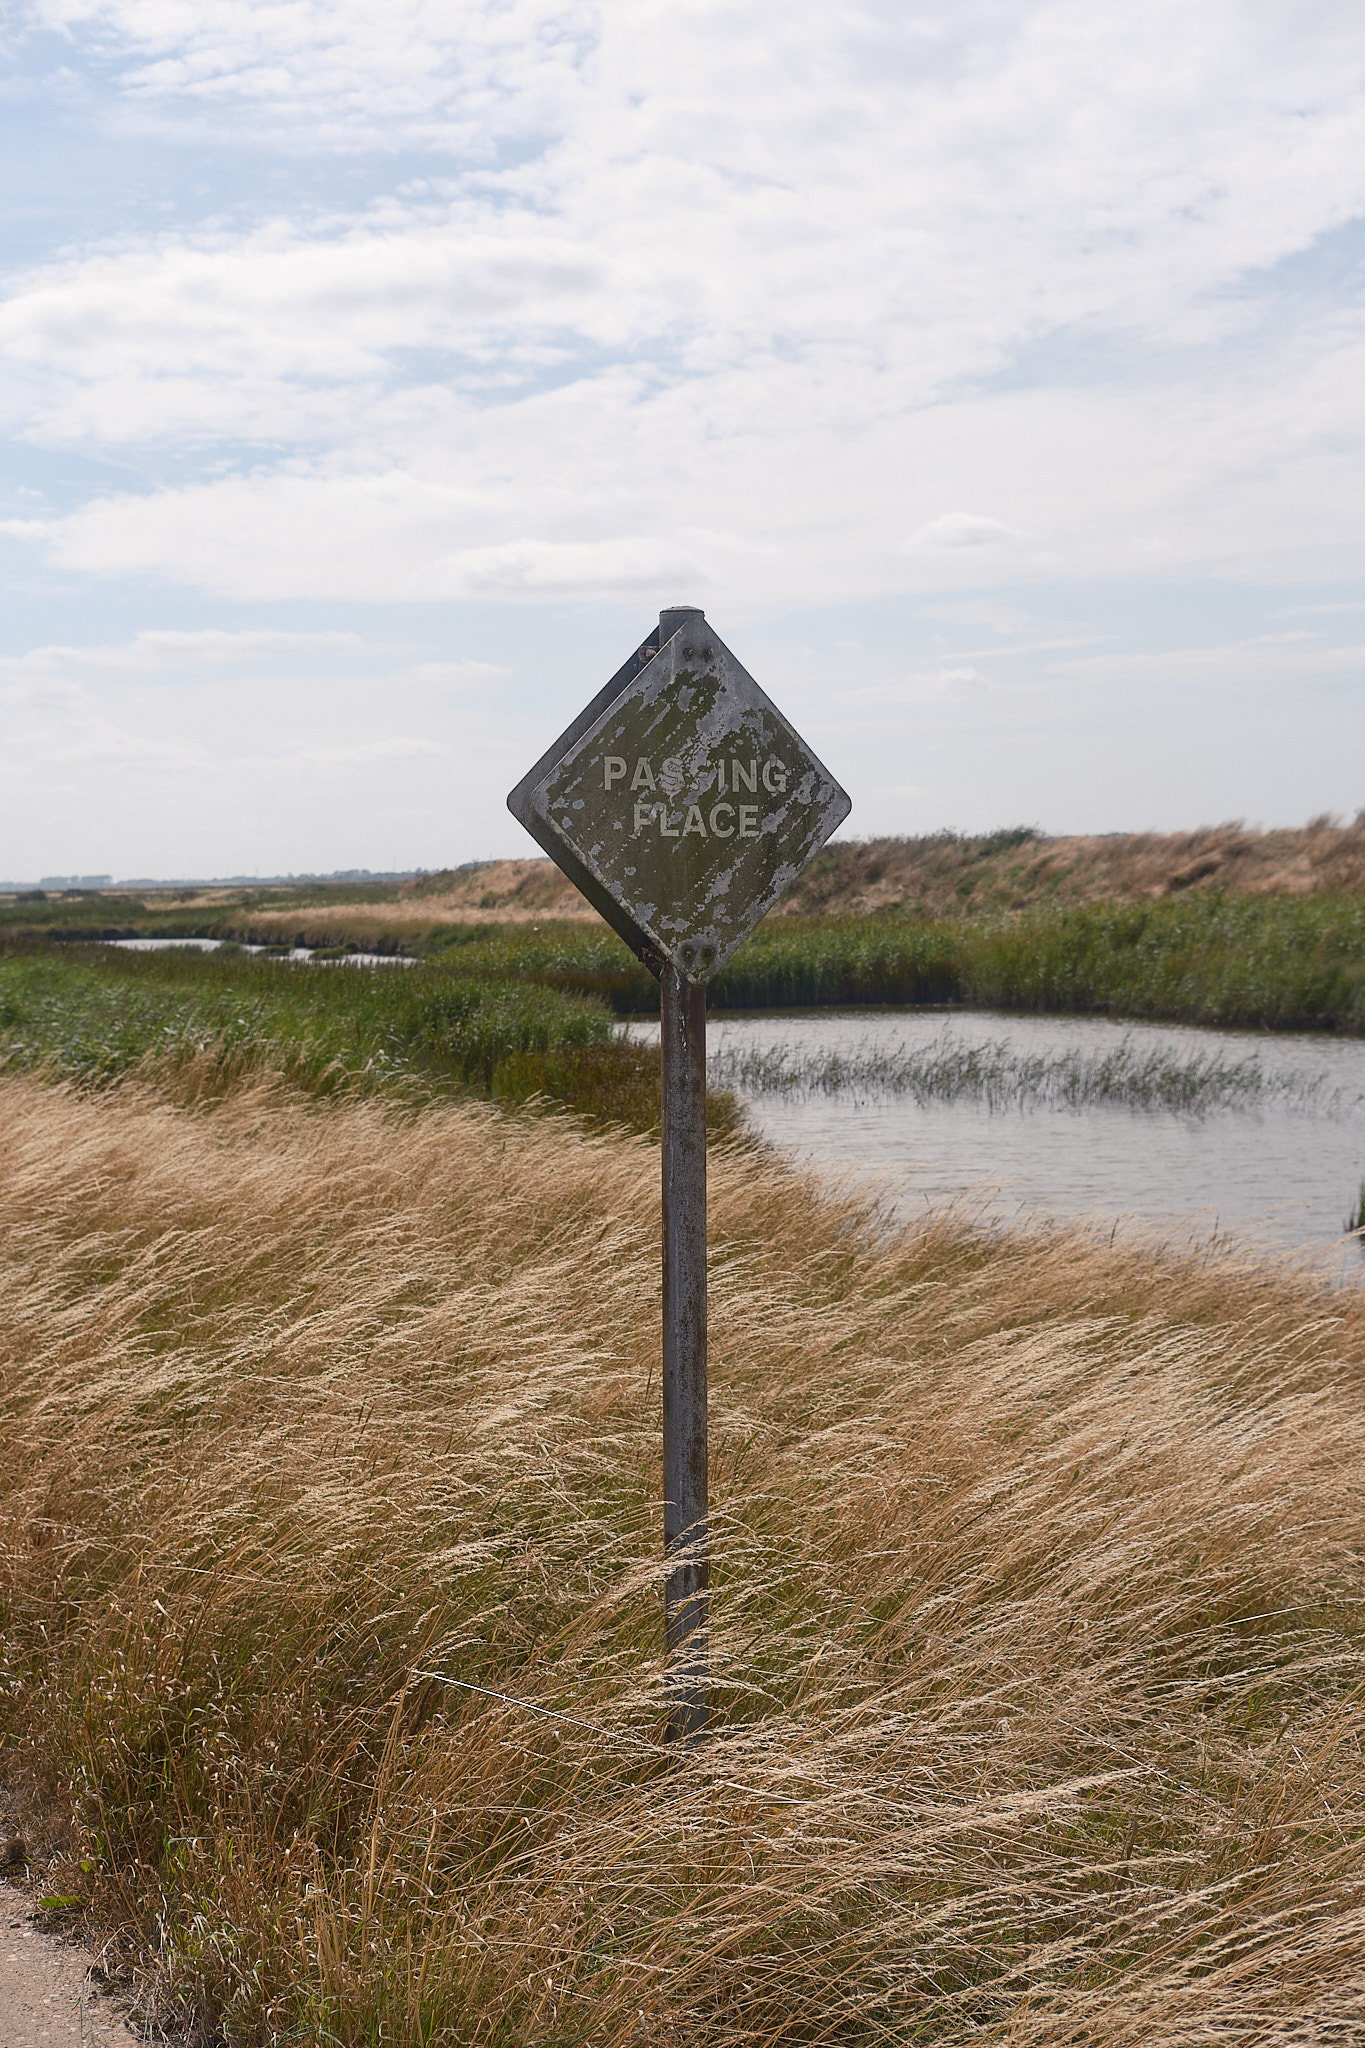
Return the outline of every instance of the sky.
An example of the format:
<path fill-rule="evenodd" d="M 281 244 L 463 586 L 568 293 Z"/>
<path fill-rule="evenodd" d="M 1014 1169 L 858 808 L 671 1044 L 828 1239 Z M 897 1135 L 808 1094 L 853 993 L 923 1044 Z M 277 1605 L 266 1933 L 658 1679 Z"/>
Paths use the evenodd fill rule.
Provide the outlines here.
<path fill-rule="evenodd" d="M 505 811 L 505 793 L 671 604 L 696 604 L 853 796 L 846 837 L 1032 824 L 1050 833 L 1289 823 L 1365 807 L 1365 10 L 1351 0 L 749 0 L 51 0 L 17 1 L 0 24 L 0 874 L 198 875 L 427 867 L 536 851 Z"/>

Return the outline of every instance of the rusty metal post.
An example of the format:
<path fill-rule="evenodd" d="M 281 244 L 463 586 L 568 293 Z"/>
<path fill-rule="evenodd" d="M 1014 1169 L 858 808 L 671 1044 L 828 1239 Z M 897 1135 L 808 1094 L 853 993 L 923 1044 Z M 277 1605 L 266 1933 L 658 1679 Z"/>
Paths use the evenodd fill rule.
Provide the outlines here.
<path fill-rule="evenodd" d="M 665 1584 L 665 1647 L 672 1700 L 668 1732 L 675 1737 L 693 1736 L 703 1731 L 709 1716 L 708 1592 L 707 1308 L 705 988 L 688 980 L 671 961 L 665 963 L 660 974 L 662 1071 L 664 1541 L 668 1572 Z"/>

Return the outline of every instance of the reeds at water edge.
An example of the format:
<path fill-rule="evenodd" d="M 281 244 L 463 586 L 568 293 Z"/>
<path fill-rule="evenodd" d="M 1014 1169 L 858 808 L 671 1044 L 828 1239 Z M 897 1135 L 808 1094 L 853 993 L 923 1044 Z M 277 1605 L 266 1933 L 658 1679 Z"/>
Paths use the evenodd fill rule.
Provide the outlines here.
<path fill-rule="evenodd" d="M 1174 1257 L 1061 1230 L 979 1238 L 961 1217 L 901 1226 L 747 1149 L 712 1160 L 712 1473 L 719 1729 L 684 1756 L 660 1743 L 657 1150 L 467 1103 L 314 1102 L 272 1080 L 175 1106 L 142 1084 L 82 1096 L 15 1075 L 0 1079 L 0 1771 L 26 1798 L 45 1891 L 82 1898 L 84 1923 L 141 1974 L 146 2004 L 233 2042 L 731 2044 L 1344 2042 L 1365 2025 L 1365 1769 L 1360 1748 L 1365 1304 L 1225 1255 Z"/>
<path fill-rule="evenodd" d="M 908 1096 L 919 1102 L 977 1101 L 992 1109 L 1119 1107 L 1200 1115 L 1219 1109 L 1252 1109 L 1278 1102 L 1323 1113 L 1359 1108 L 1361 1099 L 1332 1086 L 1327 1076 L 1269 1070 L 1255 1054 L 1231 1061 L 1219 1053 L 1181 1053 L 1165 1047 L 1144 1048 L 1127 1037 L 1103 1051 L 1076 1046 L 1038 1054 L 1021 1050 L 1008 1039 L 969 1041 L 948 1026 L 929 1044 L 913 1045 L 870 1034 L 854 1046 L 793 1046 L 786 1043 L 718 1045 L 707 1061 L 712 1084 L 750 1094 Z"/>

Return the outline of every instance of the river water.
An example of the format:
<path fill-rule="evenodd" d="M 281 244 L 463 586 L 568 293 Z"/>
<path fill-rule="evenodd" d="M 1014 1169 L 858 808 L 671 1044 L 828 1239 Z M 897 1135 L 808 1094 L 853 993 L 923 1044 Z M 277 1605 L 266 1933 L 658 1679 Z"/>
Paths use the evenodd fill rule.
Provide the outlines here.
<path fill-rule="evenodd" d="M 1234 1033 L 1126 1022 L 912 1008 L 769 1015 L 716 1014 L 709 1020 L 708 1051 L 713 1078 L 736 1088 L 754 1125 L 771 1141 L 826 1169 L 870 1171 L 902 1211 L 960 1201 L 999 1221 L 1031 1212 L 1059 1218 L 1086 1217 L 1169 1232 L 1181 1242 L 1223 1233 L 1259 1247 L 1319 1254 L 1324 1270 L 1345 1280 L 1365 1277 L 1360 1245 L 1342 1236 L 1365 1177 L 1365 1040 L 1310 1034 Z M 961 1071 L 972 1047 L 989 1052 L 988 1071 L 1093 1074 L 1118 1066 L 1233 1071 L 1233 1084 L 1206 1090 L 1213 1107 L 1132 1106 L 1123 1100 L 1068 1101 L 1057 1087 L 941 1095 L 900 1091 L 865 1078 L 907 1068 Z M 764 1068 L 806 1078 L 805 1085 L 763 1085 Z M 642 1041 L 657 1041 L 658 1023 L 639 1022 L 629 1032 Z"/>

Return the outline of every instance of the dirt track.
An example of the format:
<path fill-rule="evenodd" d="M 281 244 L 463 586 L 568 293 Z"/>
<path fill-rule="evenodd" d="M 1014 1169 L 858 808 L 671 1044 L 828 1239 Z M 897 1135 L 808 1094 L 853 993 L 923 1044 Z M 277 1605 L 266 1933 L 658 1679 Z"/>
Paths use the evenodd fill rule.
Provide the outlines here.
<path fill-rule="evenodd" d="M 34 1925 L 25 1894 L 0 1879 L 0 2048 L 59 2048 L 59 2043 L 78 2043 L 83 2048 L 129 2048 L 140 2039 L 125 2022 L 120 2004 L 105 1988 L 94 1957 L 60 1937 L 39 1931 Z"/>

